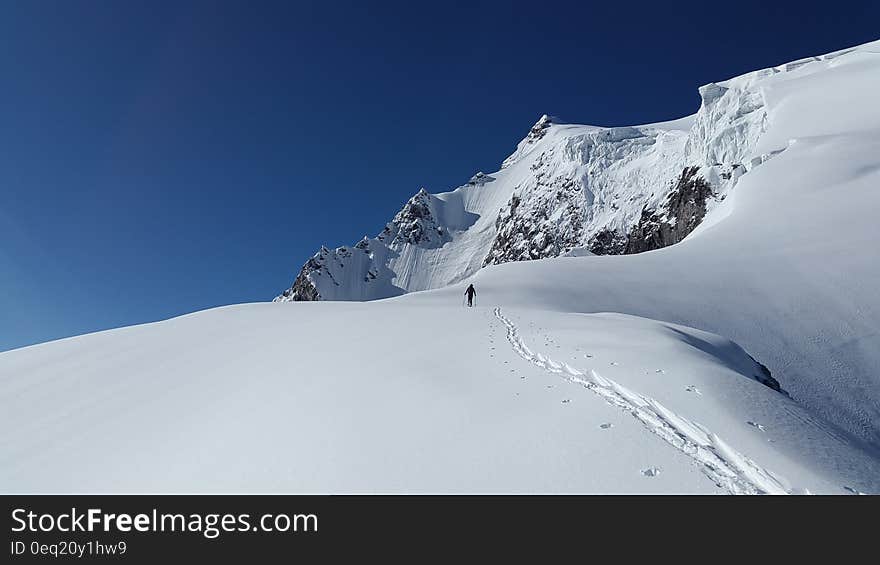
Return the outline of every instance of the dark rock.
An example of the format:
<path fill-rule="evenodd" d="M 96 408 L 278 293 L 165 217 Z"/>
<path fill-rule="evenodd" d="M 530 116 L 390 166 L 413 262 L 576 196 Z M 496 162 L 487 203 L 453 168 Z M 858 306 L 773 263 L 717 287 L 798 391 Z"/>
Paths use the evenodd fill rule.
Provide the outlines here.
<path fill-rule="evenodd" d="M 621 234 L 615 230 L 604 228 L 592 236 L 589 240 L 587 246 L 590 252 L 597 255 L 617 255 L 622 254 L 626 248 L 628 239 L 625 235 Z"/>
<path fill-rule="evenodd" d="M 561 220 L 562 225 L 549 220 L 546 207 L 542 205 L 529 214 L 518 214 L 518 209 L 522 201 L 519 196 L 514 195 L 506 207 L 501 210 L 496 221 L 497 234 L 490 250 L 483 262 L 483 266 L 513 261 L 533 260 L 557 256 L 577 246 L 582 228 L 576 207 L 569 207 Z"/>
<path fill-rule="evenodd" d="M 545 114 L 536 123 L 530 130 L 527 136 L 530 144 L 543 138 L 546 133 L 546 131 L 552 123 L 551 118 Z"/>
<path fill-rule="evenodd" d="M 480 171 L 473 175 L 469 180 L 467 184 L 470 185 L 482 185 L 495 180 L 495 178 Z"/>
<path fill-rule="evenodd" d="M 321 296 L 307 276 L 313 272 L 320 272 L 323 268 L 318 258 L 314 256 L 305 264 L 291 287 L 283 292 L 282 296 L 284 300 L 295 301 L 316 301 L 321 300 Z"/>
<path fill-rule="evenodd" d="M 754 375 L 755 380 L 774 390 L 787 396 L 788 396 L 788 393 L 782 389 L 780 384 L 771 374 L 770 370 L 764 365 L 753 358 L 752 359 L 758 366 L 761 373 Z"/>
<path fill-rule="evenodd" d="M 424 247 L 440 246 L 449 239 L 443 230 L 439 228 L 438 223 L 431 210 L 431 201 L 433 197 L 423 188 L 408 201 L 377 238 L 382 241 L 390 237 L 392 244 L 405 244 L 420 245 Z"/>
<path fill-rule="evenodd" d="M 583 215 L 576 183 L 569 177 L 557 177 L 549 184 L 537 183 L 543 189 L 536 194 L 527 195 L 528 205 L 524 211 L 521 195 L 514 194 L 506 207 L 501 209 L 495 223 L 497 233 L 492 247 L 483 262 L 483 266 L 511 261 L 533 260 L 559 256 L 575 247 L 580 247 L 584 230 Z M 561 214 L 556 213 L 564 205 Z"/>
<path fill-rule="evenodd" d="M 655 210 L 643 209 L 639 222 L 631 229 L 624 254 L 634 254 L 661 248 L 680 242 L 699 225 L 706 213 L 706 201 L 713 193 L 710 185 L 702 176 L 698 175 L 699 167 L 686 167 L 659 209 Z"/>

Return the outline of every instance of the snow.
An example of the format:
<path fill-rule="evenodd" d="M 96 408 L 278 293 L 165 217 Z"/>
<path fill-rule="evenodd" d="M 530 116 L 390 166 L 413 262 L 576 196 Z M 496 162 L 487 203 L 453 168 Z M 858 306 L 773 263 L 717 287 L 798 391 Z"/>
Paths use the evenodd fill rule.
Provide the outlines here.
<path fill-rule="evenodd" d="M 856 48 L 773 67 L 703 87 L 701 108 L 693 117 L 642 126 L 605 128 L 540 121 L 500 168 L 448 193 L 418 193 L 380 236 L 315 256 L 314 284 L 324 298 L 380 301 L 245 304 L 0 353 L 0 490 L 7 492 L 338 492 L 833 493 L 880 493 L 880 266 L 876 249 L 880 170 L 880 41 Z M 662 189 L 687 164 L 698 165 L 717 193 L 702 224 L 679 244 L 636 255 L 592 255 L 586 246 L 591 229 L 625 225 L 646 206 L 663 198 Z M 572 245 L 547 259 L 482 266 L 500 228 L 495 222 L 515 193 L 521 197 L 516 218 L 527 221 L 544 212 L 561 235 L 571 226 Z M 584 212 L 579 228 L 549 202 L 567 178 Z M 475 284 L 477 308 L 462 307 L 466 284 Z M 771 389 L 758 362 L 765 364 L 785 392 Z"/>
<path fill-rule="evenodd" d="M 742 350 L 724 338 L 664 323 L 620 315 L 580 315 L 510 309 L 443 307 L 392 302 L 252 304 L 215 309 L 156 323 L 87 335 L 0 354 L 0 396 L 3 400 L 0 484 L 5 492 L 523 492 L 662 493 L 845 492 L 845 486 L 867 493 L 880 491 L 878 463 L 790 399 L 752 379 L 757 366 Z M 766 431 L 757 431 L 748 421 L 761 422 Z M 642 474 L 649 467 L 662 471 L 652 476 Z M 701 396 L 688 391 L 687 386 L 699 386 Z"/>

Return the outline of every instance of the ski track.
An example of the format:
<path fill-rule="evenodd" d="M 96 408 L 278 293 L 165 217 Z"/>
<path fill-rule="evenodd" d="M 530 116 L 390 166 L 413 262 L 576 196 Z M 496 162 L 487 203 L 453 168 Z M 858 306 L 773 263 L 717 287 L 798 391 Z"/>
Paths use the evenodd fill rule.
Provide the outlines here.
<path fill-rule="evenodd" d="M 730 494 L 788 494 L 792 492 L 771 472 L 737 451 L 705 427 L 669 410 L 656 400 L 633 391 L 593 370 L 588 375 L 566 363 L 556 361 L 539 353 L 531 351 L 519 335 L 517 326 L 501 313 L 501 307 L 495 307 L 494 316 L 506 326 L 508 341 L 519 356 L 553 374 L 559 375 L 567 381 L 583 386 L 600 396 L 607 402 L 628 412 L 639 421 L 650 431 L 692 459 L 715 484 Z"/>

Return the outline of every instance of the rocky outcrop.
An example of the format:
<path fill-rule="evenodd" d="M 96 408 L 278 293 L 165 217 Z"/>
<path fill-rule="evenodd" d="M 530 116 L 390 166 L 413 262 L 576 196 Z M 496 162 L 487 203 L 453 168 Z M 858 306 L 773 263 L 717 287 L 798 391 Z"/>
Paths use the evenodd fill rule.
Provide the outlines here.
<path fill-rule="evenodd" d="M 519 194 L 514 195 L 508 205 L 501 210 L 496 220 L 497 235 L 483 265 L 556 257 L 584 244 L 591 253 L 598 255 L 634 254 L 661 248 L 681 241 L 699 225 L 706 213 L 708 200 L 713 194 L 711 186 L 699 173 L 699 166 L 685 167 L 665 192 L 666 196 L 659 206 L 643 208 L 638 220 L 627 231 L 605 227 L 591 233 L 586 232 L 583 219 L 586 214 L 582 196 L 583 185 L 565 177 L 546 177 L 541 170 L 542 158 L 536 164 L 536 187 L 529 191 L 529 211 L 522 211 L 523 199 Z M 609 207 L 614 210 L 616 205 L 612 202 Z"/>
<path fill-rule="evenodd" d="M 623 254 L 634 254 L 661 248 L 680 242 L 697 227 L 706 214 L 707 199 L 712 196 L 712 189 L 708 182 L 698 174 L 700 168 L 694 166 L 685 168 L 659 208 L 655 209 L 644 209 L 638 223 L 631 230 Z"/>
<path fill-rule="evenodd" d="M 321 261 L 317 255 L 307 261 L 294 281 L 293 285 L 272 301 L 277 302 L 317 301 L 321 299 L 320 294 L 314 285 L 309 279 L 309 274 L 320 272 L 323 266 Z M 322 247 L 322 252 L 327 250 Z"/>
<path fill-rule="evenodd" d="M 482 186 L 487 183 L 496 180 L 495 177 L 486 174 L 481 171 L 473 175 L 469 180 L 467 184 L 471 186 Z"/>
<path fill-rule="evenodd" d="M 627 245 L 627 236 L 608 228 L 604 228 L 590 237 L 587 246 L 590 252 L 596 255 L 614 255 L 623 254 Z"/>
<path fill-rule="evenodd" d="M 782 389 L 780 383 L 772 376 L 770 371 L 766 366 L 750 356 L 749 357 L 759 366 L 760 373 L 753 375 L 754 379 L 764 385 L 782 394 L 789 395 L 786 391 Z"/>
<path fill-rule="evenodd" d="M 416 195 L 411 198 L 376 238 L 389 244 L 407 244 L 423 246 L 439 246 L 448 240 L 448 235 L 439 223 L 432 210 L 432 196 L 423 187 Z"/>
<path fill-rule="evenodd" d="M 544 114 L 533 127 L 532 127 L 527 135 L 527 139 L 529 143 L 533 143 L 543 138 L 547 130 L 552 123 L 552 119 L 548 115 Z"/>
<path fill-rule="evenodd" d="M 558 256 L 579 245 L 582 231 L 581 210 L 577 203 L 569 199 L 564 189 L 554 193 L 549 202 L 536 206 L 527 214 L 517 213 L 522 200 L 518 195 L 514 195 L 508 204 L 499 214 L 496 220 L 496 229 L 497 233 L 490 250 L 483 262 L 483 266 L 513 261 L 532 260 Z M 562 210 L 552 220 L 548 211 L 557 211 L 560 201 L 565 201 Z M 569 182 L 568 189 L 573 186 Z"/>
<path fill-rule="evenodd" d="M 581 188 L 570 178 L 559 177 L 544 179 L 540 171 L 541 163 L 541 158 L 536 165 L 537 189 L 531 190 L 528 214 L 522 211 L 523 198 L 517 194 L 512 197 L 507 207 L 501 210 L 496 220 L 497 235 L 483 265 L 515 261 L 531 260 L 558 256 L 584 244 L 593 255 L 634 254 L 661 248 L 681 241 L 697 227 L 706 214 L 708 201 L 713 195 L 711 185 L 701 176 L 699 166 L 685 167 L 665 192 L 666 196 L 659 206 L 644 207 L 638 220 L 628 231 L 605 227 L 587 235 L 587 241 L 583 241 L 585 233 L 583 219 L 585 212 L 580 195 Z"/>

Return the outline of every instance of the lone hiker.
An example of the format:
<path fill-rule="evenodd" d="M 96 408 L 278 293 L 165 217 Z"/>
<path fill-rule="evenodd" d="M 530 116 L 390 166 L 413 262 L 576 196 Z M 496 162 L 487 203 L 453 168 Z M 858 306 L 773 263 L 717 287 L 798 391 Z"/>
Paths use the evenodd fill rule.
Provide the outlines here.
<path fill-rule="evenodd" d="M 473 284 L 470 284 L 464 293 L 467 295 L 467 303 L 468 307 L 473 307 L 473 300 L 476 294 Z"/>

